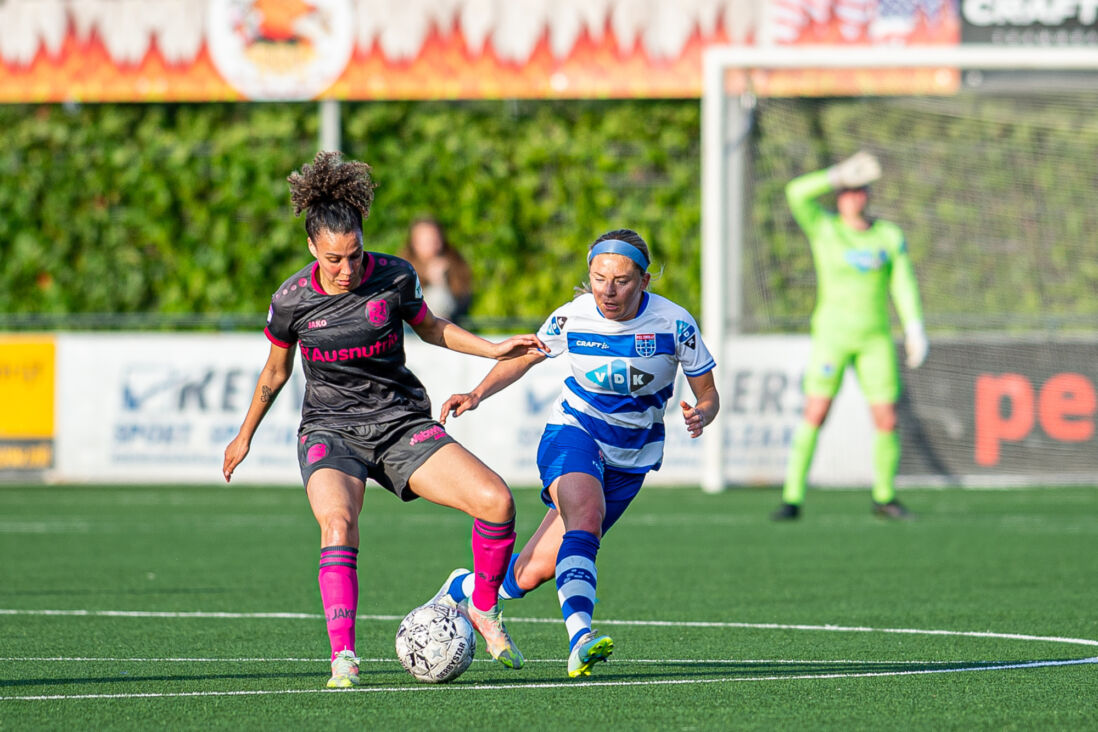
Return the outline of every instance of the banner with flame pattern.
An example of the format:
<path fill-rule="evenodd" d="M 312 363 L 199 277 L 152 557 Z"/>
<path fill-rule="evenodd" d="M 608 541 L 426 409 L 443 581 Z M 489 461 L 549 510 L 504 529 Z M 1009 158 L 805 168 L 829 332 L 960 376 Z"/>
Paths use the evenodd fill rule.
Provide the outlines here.
<path fill-rule="evenodd" d="M 488 4 L 465 0 L 424 0 L 404 6 L 365 0 L 23 0 L 0 0 L 0 103 L 31 102 L 228 101 L 232 100 L 550 98 L 689 98 L 701 96 L 701 53 L 712 44 L 957 44 L 960 36 L 957 7 L 952 0 L 727 0 L 640 3 L 618 0 L 566 3 L 537 0 Z"/>

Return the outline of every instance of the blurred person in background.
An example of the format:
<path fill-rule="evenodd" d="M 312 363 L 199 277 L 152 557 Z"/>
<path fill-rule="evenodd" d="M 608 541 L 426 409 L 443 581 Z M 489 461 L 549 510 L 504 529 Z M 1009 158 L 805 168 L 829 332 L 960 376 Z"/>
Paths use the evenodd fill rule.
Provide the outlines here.
<path fill-rule="evenodd" d="M 846 367 L 852 364 L 874 421 L 872 513 L 883 518 L 906 519 L 914 517 L 895 497 L 895 479 L 901 457 L 896 405 L 902 389 L 891 329 L 889 303 L 890 294 L 904 329 L 907 367 L 919 368 L 928 354 L 919 289 L 903 233 L 895 224 L 867 216 L 868 186 L 881 176 L 880 164 L 872 154 L 862 151 L 831 167 L 797 177 L 786 185 L 786 196 L 793 215 L 809 240 L 817 278 L 817 301 L 812 318 L 810 356 L 803 383 L 805 398 L 802 419 L 794 432 L 782 495 L 782 504 L 772 516 L 776 521 L 799 518 L 818 435 L 841 385 Z M 816 199 L 829 192 L 836 192 L 837 212 L 827 211 Z"/>
<path fill-rule="evenodd" d="M 472 299 L 472 272 L 464 257 L 450 243 L 441 224 L 432 217 L 421 217 L 414 220 L 409 228 L 406 241 L 398 255 L 411 263 L 418 274 L 423 290 L 424 299 L 433 312 L 440 317 L 460 321 L 468 312 Z"/>
<path fill-rule="evenodd" d="M 489 342 L 436 315 L 424 302 L 415 269 L 402 259 L 363 250 L 363 220 L 369 216 L 375 186 L 368 164 L 344 160 L 335 152 L 319 152 L 314 161 L 288 177 L 295 216 L 305 212 L 305 228 L 312 261 L 282 283 L 272 297 L 265 332 L 271 347 L 241 429 L 225 450 L 223 474 L 227 482 L 247 455 L 256 429 L 293 371 L 295 352 L 301 352 L 306 385 L 298 438 L 298 460 L 310 507 L 320 527 L 319 585 L 331 647 L 331 688 L 345 688 L 359 683 L 359 662 L 355 653 L 355 621 L 358 598 L 357 556 L 360 542 L 358 519 L 363 503 L 365 481 L 368 477 L 407 502 L 418 497 L 465 512 L 473 518 L 472 545 L 475 585 L 467 614 L 495 659 L 515 669 L 524 663 L 503 625 L 497 597 L 515 542 L 513 495 L 501 478 L 447 434 L 431 416 L 431 404 L 421 381 L 405 366 L 404 323 L 425 342 L 460 352 L 504 361 L 545 347 L 535 335 L 514 336 L 500 343 Z"/>
<path fill-rule="evenodd" d="M 568 677 L 588 676 L 593 665 L 612 654 L 613 640 L 591 628 L 596 591 L 596 558 L 602 539 L 640 491 L 647 473 L 661 466 L 665 438 L 664 415 L 680 366 L 697 403 L 680 402 L 687 432 L 695 439 L 716 416 L 720 404 L 713 373 L 715 363 L 700 336 L 694 318 L 682 307 L 663 297 L 648 293 L 650 254 L 646 241 L 631 229 L 619 229 L 602 234 L 589 248 L 586 256 L 590 283 L 572 300 L 554 310 L 537 334 L 549 349 L 497 364 L 472 392 L 452 395 L 442 406 L 440 422 L 477 408 L 480 402 L 519 380 L 530 368 L 548 358 L 567 354 L 571 371 L 542 436 L 536 457 L 543 487 L 541 496 L 549 511 L 508 569 L 499 594 L 502 599 L 516 599 L 554 578 L 569 642 Z M 474 577 L 467 569 L 454 570 L 433 599 L 461 608 L 468 601 Z"/>

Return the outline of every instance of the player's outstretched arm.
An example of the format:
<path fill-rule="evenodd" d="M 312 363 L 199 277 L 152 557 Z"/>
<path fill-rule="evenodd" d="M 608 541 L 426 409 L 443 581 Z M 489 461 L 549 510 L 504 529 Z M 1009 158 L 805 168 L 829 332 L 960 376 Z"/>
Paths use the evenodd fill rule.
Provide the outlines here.
<path fill-rule="evenodd" d="M 680 402 L 687 430 L 692 438 L 697 438 L 702 434 L 704 427 L 709 425 L 716 416 L 719 410 L 719 396 L 712 369 L 704 374 L 694 377 L 686 377 L 695 398 L 695 405 L 691 406 L 685 401 Z"/>
<path fill-rule="evenodd" d="M 440 411 L 439 421 L 444 425 L 449 416 L 457 417 L 476 408 L 480 402 L 519 380 L 531 367 L 548 357 L 544 353 L 539 352 L 501 361 L 495 365 L 478 386 L 469 392 L 453 394 L 444 402 Z"/>
<path fill-rule="evenodd" d="M 272 344 L 267 360 L 259 376 L 254 394 L 242 425 L 238 433 L 225 449 L 223 468 L 223 476 L 228 483 L 235 469 L 245 458 L 249 451 L 252 437 L 279 392 L 288 380 L 292 372 L 294 359 L 294 350 Z"/>
<path fill-rule="evenodd" d="M 438 317 L 428 310 L 425 317 L 417 324 L 411 327 L 424 342 L 459 352 L 499 360 L 511 359 L 545 350 L 545 346 L 535 334 L 516 335 L 496 343 L 480 337 L 443 318 Z"/>

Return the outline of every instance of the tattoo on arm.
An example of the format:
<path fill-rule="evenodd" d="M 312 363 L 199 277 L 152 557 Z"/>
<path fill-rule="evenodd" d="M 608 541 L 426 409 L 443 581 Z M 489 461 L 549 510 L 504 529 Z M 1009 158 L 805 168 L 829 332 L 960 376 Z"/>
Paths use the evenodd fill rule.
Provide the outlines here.
<path fill-rule="evenodd" d="M 267 403 L 273 400 L 274 397 L 272 389 L 266 385 L 262 385 L 261 390 L 260 399 L 261 403 Z"/>

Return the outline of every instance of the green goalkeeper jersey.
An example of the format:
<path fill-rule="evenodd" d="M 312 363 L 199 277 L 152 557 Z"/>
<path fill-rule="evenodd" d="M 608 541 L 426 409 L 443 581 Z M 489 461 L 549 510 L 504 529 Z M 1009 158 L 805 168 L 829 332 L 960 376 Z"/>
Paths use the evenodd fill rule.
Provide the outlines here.
<path fill-rule="evenodd" d="M 794 217 L 809 239 L 817 276 L 817 301 L 812 320 L 813 334 L 840 336 L 843 340 L 891 330 L 888 299 L 891 295 L 902 324 L 906 326 L 922 320 L 921 303 L 917 283 L 902 231 L 894 223 L 874 219 L 868 229 L 860 231 L 848 227 L 836 213 L 824 209 L 816 199 L 832 190 L 826 171 L 817 171 L 796 178 L 786 185 L 786 196 Z"/>

